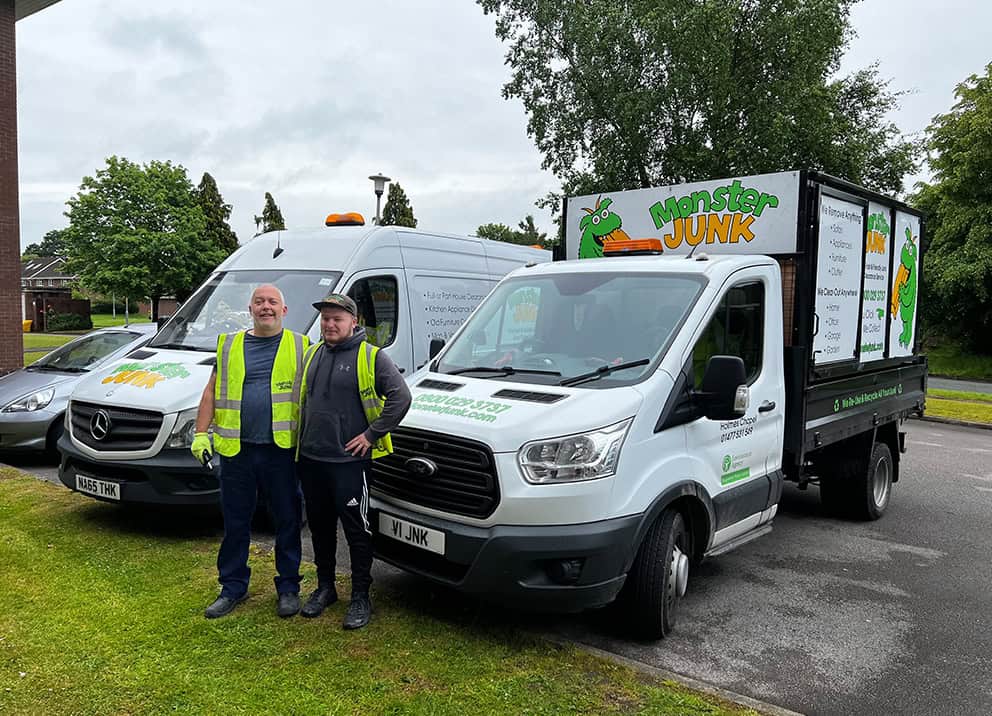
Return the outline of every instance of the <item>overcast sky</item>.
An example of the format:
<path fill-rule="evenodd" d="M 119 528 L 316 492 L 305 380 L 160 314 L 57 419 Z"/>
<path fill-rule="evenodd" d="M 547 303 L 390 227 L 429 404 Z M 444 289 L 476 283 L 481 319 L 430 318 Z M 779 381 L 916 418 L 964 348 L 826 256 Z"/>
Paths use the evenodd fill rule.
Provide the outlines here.
<path fill-rule="evenodd" d="M 356 210 L 374 216 L 374 197 L 368 175 L 379 171 L 403 183 L 422 227 L 468 234 L 483 222 L 498 221 L 514 225 L 527 213 L 534 213 L 542 229 L 550 229 L 549 217 L 532 203 L 558 184 L 540 168 L 541 159 L 526 133 L 526 118 L 519 102 L 502 100 L 500 90 L 508 75 L 493 23 L 471 0 L 379 0 L 373 4 L 287 0 L 277 3 L 251 3 L 240 0 L 137 2 L 130 0 L 64 0 L 17 24 L 19 155 L 22 246 L 39 240 L 46 230 L 65 226 L 64 201 L 77 191 L 81 176 L 94 173 L 112 153 L 140 162 L 166 158 L 185 165 L 194 184 L 209 170 L 233 211 L 231 224 L 243 242 L 252 236 L 267 190 L 272 192 L 290 228 L 321 225 L 327 212 Z M 892 116 L 904 132 L 922 132 L 932 116 L 951 107 L 954 85 L 991 61 L 992 5 L 984 0 L 864 0 L 852 14 L 858 33 L 845 59 L 844 73 L 877 62 L 893 88 L 915 91 Z"/>

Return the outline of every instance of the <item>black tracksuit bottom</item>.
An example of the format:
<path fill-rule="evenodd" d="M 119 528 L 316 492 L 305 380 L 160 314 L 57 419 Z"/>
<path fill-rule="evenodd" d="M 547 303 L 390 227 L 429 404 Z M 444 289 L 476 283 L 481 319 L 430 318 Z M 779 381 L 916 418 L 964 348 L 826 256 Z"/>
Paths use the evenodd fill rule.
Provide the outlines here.
<path fill-rule="evenodd" d="M 337 523 L 340 519 L 349 546 L 352 574 L 352 594 L 367 593 L 371 584 L 371 569 L 373 558 L 371 529 L 367 519 L 369 496 L 365 474 L 371 465 L 371 460 L 337 463 L 317 461 L 301 456 L 298 463 L 298 471 L 303 492 L 314 554 L 319 586 L 334 586 L 337 540 Z"/>

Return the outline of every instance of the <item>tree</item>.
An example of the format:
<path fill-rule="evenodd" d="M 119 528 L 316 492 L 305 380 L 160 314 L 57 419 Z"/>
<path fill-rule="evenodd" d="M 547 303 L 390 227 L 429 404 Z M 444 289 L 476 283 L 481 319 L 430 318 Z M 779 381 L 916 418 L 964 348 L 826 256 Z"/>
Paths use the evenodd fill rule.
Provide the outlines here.
<path fill-rule="evenodd" d="M 503 97 L 521 99 L 528 116 L 528 132 L 544 157 L 543 166 L 558 175 L 566 194 L 583 194 L 799 168 L 819 169 L 881 191 L 899 192 L 904 175 L 913 169 L 920 148 L 884 119 L 900 97 L 879 80 L 875 66 L 832 80 L 852 31 L 848 11 L 854 0 L 713 0 L 705 3 L 680 0 L 589 0 L 567 3 L 556 0 L 477 0 L 485 12 L 496 16 L 496 36 L 510 44 L 505 58 L 512 76 L 503 89 Z M 553 196 L 540 205 L 559 209 Z"/>
<path fill-rule="evenodd" d="M 489 223 L 479 226 L 475 234 L 481 238 L 523 245 L 540 245 L 549 249 L 554 242 L 546 242 L 547 235 L 538 231 L 532 215 L 528 215 L 518 224 L 519 230 L 515 230 L 503 223 Z"/>
<path fill-rule="evenodd" d="M 55 229 L 46 233 L 40 242 L 31 244 L 26 247 L 22 255 L 23 258 L 29 258 L 47 256 L 66 258 L 65 229 Z"/>
<path fill-rule="evenodd" d="M 238 239 L 228 223 L 231 214 L 232 206 L 225 204 L 214 179 L 210 174 L 205 172 L 197 189 L 197 197 L 204 214 L 206 223 L 205 234 L 207 238 L 219 247 L 228 255 L 238 248 Z"/>
<path fill-rule="evenodd" d="M 511 243 L 521 243 L 517 240 L 518 234 L 512 228 L 504 224 L 498 223 L 487 223 L 478 227 L 476 234 L 480 238 Z"/>
<path fill-rule="evenodd" d="M 150 297 L 153 308 L 153 319 L 158 319 L 158 298 L 173 294 L 182 301 L 225 256 L 224 251 L 205 236 L 206 221 L 195 191 L 183 167 L 169 162 L 153 161 L 142 166 L 112 155 L 94 177 L 84 176 L 78 194 L 68 200 L 66 214 L 70 223 L 65 232 L 68 270 L 77 274 L 85 286 L 108 295 Z"/>
<path fill-rule="evenodd" d="M 923 263 L 921 311 L 931 325 L 938 325 L 964 339 L 972 348 L 992 354 L 992 66 L 986 66 L 984 75 L 972 75 L 955 88 L 956 103 L 949 112 L 935 117 L 927 131 L 928 162 L 933 174 L 933 184 L 919 184 L 911 202 L 926 213 L 929 242 Z"/>
<path fill-rule="evenodd" d="M 387 201 L 383 209 L 381 218 L 380 225 L 392 225 L 416 228 L 418 222 L 414 216 L 413 209 L 405 192 L 398 182 L 393 182 L 388 189 Z"/>
<path fill-rule="evenodd" d="M 256 235 L 267 233 L 271 231 L 284 230 L 286 229 L 284 218 L 278 206 L 277 206 L 270 192 L 265 192 L 265 203 L 261 217 L 257 216 L 254 217 L 259 234 Z"/>
<path fill-rule="evenodd" d="M 539 232 L 535 224 L 533 215 L 527 215 L 518 225 L 520 230 L 519 234 L 521 238 L 520 243 L 530 245 L 538 245 L 545 246 L 547 243 L 547 234 Z"/>

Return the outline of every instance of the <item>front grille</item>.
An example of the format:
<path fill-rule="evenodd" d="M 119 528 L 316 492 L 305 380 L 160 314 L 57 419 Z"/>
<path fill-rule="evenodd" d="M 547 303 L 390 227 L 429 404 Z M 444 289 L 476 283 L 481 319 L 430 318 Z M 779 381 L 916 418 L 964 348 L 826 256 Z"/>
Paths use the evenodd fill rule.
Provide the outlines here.
<path fill-rule="evenodd" d="M 484 444 L 470 440 L 415 429 L 399 428 L 392 433 L 394 453 L 375 461 L 372 470 L 372 485 L 385 495 L 404 501 L 445 512 L 477 518 L 485 518 L 492 514 L 499 502 L 499 490 L 496 468 L 492 453 Z M 412 457 L 427 458 L 437 466 L 437 473 L 428 477 L 418 476 L 407 469 L 405 463 Z"/>
<path fill-rule="evenodd" d="M 123 482 L 143 482 L 148 480 L 146 474 L 138 469 L 125 467 L 114 463 L 98 463 L 73 458 L 67 461 L 66 467 L 89 476 Z"/>
<path fill-rule="evenodd" d="M 89 403 L 72 401 L 70 411 L 73 437 L 92 449 L 104 451 L 137 451 L 149 449 L 156 440 L 164 417 L 158 412 L 98 405 Z M 98 409 L 107 412 L 110 425 L 108 433 L 104 439 L 97 440 L 91 431 L 91 422 Z"/>

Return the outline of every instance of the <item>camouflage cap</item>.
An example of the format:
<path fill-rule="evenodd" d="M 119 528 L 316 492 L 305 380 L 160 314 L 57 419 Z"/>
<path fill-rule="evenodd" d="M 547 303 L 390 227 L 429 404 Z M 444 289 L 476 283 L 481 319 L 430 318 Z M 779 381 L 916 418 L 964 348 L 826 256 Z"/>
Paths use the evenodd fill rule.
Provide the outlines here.
<path fill-rule="evenodd" d="M 328 295 L 320 301 L 313 303 L 312 306 L 318 310 L 325 308 L 340 308 L 357 317 L 357 307 L 355 303 L 351 298 L 343 294 L 333 293 Z"/>

